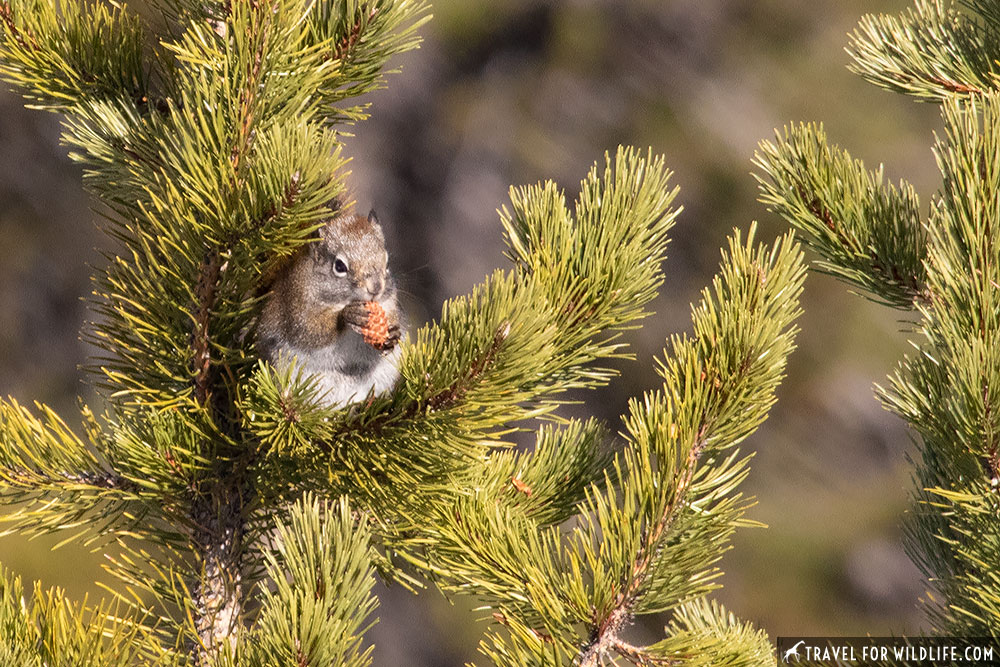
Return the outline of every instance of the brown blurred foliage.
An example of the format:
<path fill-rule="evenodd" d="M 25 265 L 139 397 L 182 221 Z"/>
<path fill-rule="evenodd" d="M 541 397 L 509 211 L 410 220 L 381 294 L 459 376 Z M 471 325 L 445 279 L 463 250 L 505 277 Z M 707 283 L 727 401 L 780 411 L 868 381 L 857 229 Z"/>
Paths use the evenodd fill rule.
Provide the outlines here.
<path fill-rule="evenodd" d="M 714 273 L 726 234 L 759 218 L 765 240 L 784 230 L 781 222 L 758 205 L 750 162 L 756 143 L 789 121 L 824 121 L 831 138 L 873 166 L 884 160 L 890 176 L 911 179 L 925 198 L 936 186 L 930 132 L 940 124 L 936 110 L 872 88 L 846 71 L 845 37 L 865 11 L 895 12 L 908 4 L 900 0 L 671 0 L 436 1 L 423 48 L 398 60 L 404 72 L 390 77 L 388 89 L 371 96 L 373 118 L 355 128 L 346 150 L 354 158 L 351 182 L 361 208 L 374 207 L 387 227 L 391 254 L 416 323 L 434 318 L 445 298 L 465 292 L 505 260 L 496 209 L 505 203 L 508 185 L 553 178 L 572 196 L 589 165 L 622 142 L 666 153 L 685 209 L 673 236 L 665 288 L 644 328 L 628 335 L 638 362 L 620 364 L 623 375 L 609 389 L 587 396 L 586 410 L 615 423 L 628 398 L 658 384 L 650 362 L 668 335 L 688 327 L 690 303 Z M 908 500 L 907 435 L 901 422 L 880 409 L 870 385 L 883 379 L 905 348 L 906 332 L 894 313 L 849 294 L 844 286 L 815 273 L 807 281 L 799 345 L 770 421 L 745 446 L 758 452 L 746 490 L 760 501 L 751 517 L 771 525 L 767 530 L 743 530 L 724 562 L 721 597 L 736 613 L 777 635 L 897 633 L 919 629 L 922 583 L 901 549 L 899 529 Z M 23 109 L 16 95 L 3 91 L 0 102 L 0 394 L 50 403 L 71 420 L 77 395 L 93 398 L 78 367 L 90 352 L 76 337 L 84 322 L 90 263 L 101 264 L 98 248 L 109 248 L 80 185 L 80 175 L 58 144 L 58 119 Z M 396 589 L 382 591 L 375 664 L 456 665 L 475 658 L 474 602 L 461 598 L 449 603 L 432 590 L 417 597 Z M 100 558 L 77 549 L 50 555 L 46 548 L 59 539 L 29 543 L 12 536 L 0 541 L 0 561 L 29 577 L 68 587 L 75 595 L 90 590 Z"/>

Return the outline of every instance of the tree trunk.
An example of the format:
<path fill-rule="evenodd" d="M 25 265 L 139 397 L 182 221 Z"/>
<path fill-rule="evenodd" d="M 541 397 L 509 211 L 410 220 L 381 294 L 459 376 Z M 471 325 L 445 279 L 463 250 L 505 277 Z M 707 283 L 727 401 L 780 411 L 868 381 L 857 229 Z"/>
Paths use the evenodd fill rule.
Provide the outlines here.
<path fill-rule="evenodd" d="M 244 508 L 246 504 L 243 490 L 232 480 L 227 480 L 223 477 L 196 500 L 191 512 L 195 523 L 194 546 L 202 562 L 202 576 L 194 590 L 195 622 L 200 644 L 194 648 L 198 666 L 207 667 L 214 655 L 233 645 L 242 616 L 244 600 L 243 571 L 243 545 L 245 534 Z"/>

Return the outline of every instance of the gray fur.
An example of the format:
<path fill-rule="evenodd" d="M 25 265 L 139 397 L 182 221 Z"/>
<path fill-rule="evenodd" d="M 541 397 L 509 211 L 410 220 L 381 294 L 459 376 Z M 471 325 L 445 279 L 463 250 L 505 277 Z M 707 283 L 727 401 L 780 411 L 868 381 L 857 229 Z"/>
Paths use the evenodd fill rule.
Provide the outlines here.
<path fill-rule="evenodd" d="M 320 230 L 319 239 L 302 251 L 276 279 L 262 311 L 257 333 L 257 348 L 262 357 L 281 367 L 296 359 L 298 367 L 306 373 L 316 375 L 324 392 L 324 401 L 332 406 L 340 406 L 365 399 L 372 392 L 377 395 L 391 390 L 398 379 L 399 346 L 387 352 L 380 352 L 370 345 L 344 321 L 343 310 L 348 304 L 376 300 L 385 311 L 390 322 L 401 329 L 395 284 L 388 268 L 383 234 L 375 216 L 348 215 L 335 218 Z M 337 275 L 337 258 L 347 266 L 346 275 Z"/>

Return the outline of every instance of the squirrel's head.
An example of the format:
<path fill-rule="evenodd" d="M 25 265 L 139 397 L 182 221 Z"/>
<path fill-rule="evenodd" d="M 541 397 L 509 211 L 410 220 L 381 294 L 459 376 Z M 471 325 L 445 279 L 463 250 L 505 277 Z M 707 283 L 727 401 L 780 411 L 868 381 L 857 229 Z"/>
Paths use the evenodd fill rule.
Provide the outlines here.
<path fill-rule="evenodd" d="M 308 263 L 313 274 L 307 282 L 314 287 L 314 297 L 327 306 L 338 310 L 354 301 L 379 300 L 392 286 L 387 267 L 388 260 L 383 233 L 373 210 L 367 215 L 347 214 L 333 219 L 318 231 L 319 239 L 310 245 L 308 251 L 312 261 Z"/>

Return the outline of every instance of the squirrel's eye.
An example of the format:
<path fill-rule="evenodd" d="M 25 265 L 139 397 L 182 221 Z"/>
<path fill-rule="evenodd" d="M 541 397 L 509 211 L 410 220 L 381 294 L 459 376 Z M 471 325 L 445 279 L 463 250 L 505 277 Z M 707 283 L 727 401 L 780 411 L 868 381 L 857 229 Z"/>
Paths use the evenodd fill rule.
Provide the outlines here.
<path fill-rule="evenodd" d="M 337 275 L 341 276 L 346 275 L 348 271 L 348 267 L 346 262 L 341 258 L 337 257 L 334 264 L 334 270 Z"/>

